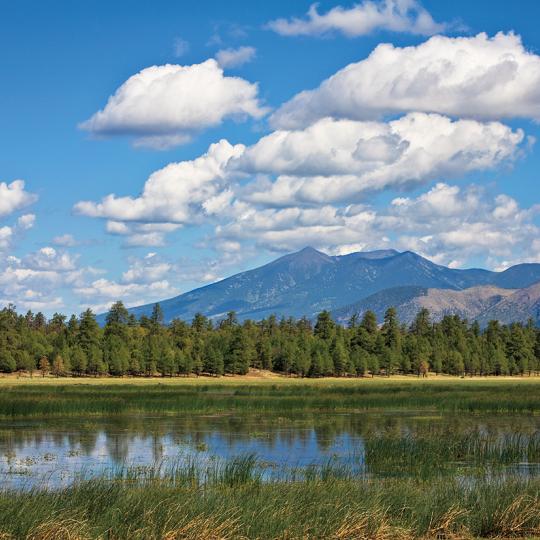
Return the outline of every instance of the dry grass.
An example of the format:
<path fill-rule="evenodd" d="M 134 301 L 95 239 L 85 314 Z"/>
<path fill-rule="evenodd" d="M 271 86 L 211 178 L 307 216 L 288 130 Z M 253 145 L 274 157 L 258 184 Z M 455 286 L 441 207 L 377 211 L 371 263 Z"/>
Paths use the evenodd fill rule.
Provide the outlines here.
<path fill-rule="evenodd" d="M 540 515 L 540 495 L 533 497 L 523 495 L 517 498 L 509 505 L 494 516 L 494 526 L 501 536 L 510 538 L 520 536 L 535 536 L 540 535 L 540 526 L 537 519 Z"/>
<path fill-rule="evenodd" d="M 387 510 L 379 508 L 369 512 L 355 513 L 349 513 L 337 530 L 330 536 L 331 540 L 410 540 L 414 538 L 413 532 L 408 528 L 391 525 Z"/>
<path fill-rule="evenodd" d="M 73 519 L 62 519 L 58 520 L 53 520 L 42 523 L 37 526 L 26 536 L 26 540 L 89 540 L 91 536 L 87 529 L 87 525 L 85 521 Z"/>
<path fill-rule="evenodd" d="M 28 374 L 6 373 L 0 374 L 0 386 L 29 385 L 118 385 L 138 385 L 142 386 L 159 384 L 168 386 L 185 385 L 190 386 L 211 385 L 215 383 L 222 385 L 230 385 L 263 386 L 275 384 L 288 385 L 342 386 L 346 387 L 359 385 L 384 386 L 395 383 L 421 383 L 425 385 L 454 383 L 461 386 L 485 382 L 494 383 L 505 383 L 509 382 L 523 384 L 540 382 L 540 375 L 522 376 L 489 376 L 463 377 L 443 374 L 436 375 L 432 374 L 426 379 L 420 378 L 415 375 L 401 375 L 349 378 L 324 377 L 320 378 L 301 378 L 293 376 L 287 376 L 269 371 L 252 369 L 247 375 L 227 375 L 220 377 L 195 376 L 161 377 L 63 377 L 43 376 L 36 374 L 31 378 Z"/>

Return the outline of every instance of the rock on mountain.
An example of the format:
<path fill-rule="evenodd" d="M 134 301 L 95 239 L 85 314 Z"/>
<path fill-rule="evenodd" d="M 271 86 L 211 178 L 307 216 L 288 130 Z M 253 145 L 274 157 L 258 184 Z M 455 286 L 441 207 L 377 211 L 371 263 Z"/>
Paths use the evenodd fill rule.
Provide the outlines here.
<path fill-rule="evenodd" d="M 344 256 L 331 256 L 308 247 L 300 251 L 282 257 L 261 267 L 246 271 L 217 282 L 160 302 L 167 323 L 175 317 L 190 320 L 198 311 L 214 319 L 222 318 L 230 309 L 236 311 L 240 319 L 260 319 L 273 314 L 279 316 L 312 317 L 324 309 L 335 310 L 381 292 L 381 302 L 388 306 L 403 302 L 402 293 L 391 290 L 403 287 L 418 287 L 426 289 L 447 289 L 456 291 L 477 286 L 493 285 L 506 289 L 527 287 L 540 280 L 540 264 L 518 265 L 500 273 L 479 269 L 451 269 L 434 263 L 410 251 L 402 252 L 391 250 L 352 253 Z M 151 304 L 129 309 L 137 316 L 150 314 L 152 308 Z M 413 294 L 411 289 L 405 296 Z"/>

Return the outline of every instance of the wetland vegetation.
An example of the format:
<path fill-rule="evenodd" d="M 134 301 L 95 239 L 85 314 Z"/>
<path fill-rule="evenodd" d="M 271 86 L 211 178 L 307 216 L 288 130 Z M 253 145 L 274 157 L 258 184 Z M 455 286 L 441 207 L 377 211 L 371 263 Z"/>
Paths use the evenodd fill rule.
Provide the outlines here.
<path fill-rule="evenodd" d="M 532 538 L 540 534 L 540 385 L 538 378 L 476 379 L 410 377 L 398 379 L 237 379 L 113 379 L 4 379 L 0 396 L 0 472 L 4 480 L 0 496 L 0 530 L 2 538 L 151 539 L 257 539 Z"/>

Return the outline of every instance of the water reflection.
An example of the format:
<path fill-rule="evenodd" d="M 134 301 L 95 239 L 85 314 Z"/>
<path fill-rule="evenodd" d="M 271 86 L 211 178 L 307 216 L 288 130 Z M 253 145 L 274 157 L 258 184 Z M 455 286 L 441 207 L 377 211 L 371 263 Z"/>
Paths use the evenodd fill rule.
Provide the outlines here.
<path fill-rule="evenodd" d="M 455 439 L 459 433 L 476 433 L 503 441 L 510 434 L 519 433 L 526 442 L 540 433 L 540 418 L 523 416 L 510 417 L 416 416 L 412 414 L 359 414 L 300 415 L 292 417 L 218 416 L 144 416 L 85 419 L 62 419 L 39 421 L 0 422 L 0 476 L 2 487 L 27 488 L 45 483 L 54 486 L 67 485 L 80 475 L 91 476 L 125 466 L 143 467 L 162 462 L 180 462 L 194 458 L 198 460 L 229 459 L 235 456 L 251 453 L 274 470 L 324 464 L 330 460 L 355 466 L 360 473 L 393 474 L 396 470 L 391 455 L 386 461 L 378 459 L 376 441 L 381 437 L 396 439 L 422 437 L 428 440 Z M 529 456 L 507 464 L 505 474 L 537 475 L 540 471 L 529 449 Z"/>

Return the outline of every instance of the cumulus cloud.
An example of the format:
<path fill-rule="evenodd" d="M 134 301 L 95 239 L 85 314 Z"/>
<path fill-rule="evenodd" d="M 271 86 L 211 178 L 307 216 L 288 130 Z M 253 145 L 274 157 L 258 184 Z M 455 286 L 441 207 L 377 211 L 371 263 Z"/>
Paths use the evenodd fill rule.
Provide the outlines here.
<path fill-rule="evenodd" d="M 24 214 L 17 219 L 14 225 L 8 227 L 7 225 L 0 227 L 0 252 L 4 251 L 11 248 L 16 238 L 21 238 L 23 234 L 34 226 L 36 218 L 35 214 Z"/>
<path fill-rule="evenodd" d="M 0 217 L 3 217 L 28 206 L 34 203 L 37 199 L 37 195 L 25 191 L 25 182 L 22 180 L 16 180 L 8 184 L 5 182 L 0 182 Z"/>
<path fill-rule="evenodd" d="M 158 281 L 165 277 L 172 269 L 172 265 L 168 262 L 163 260 L 155 253 L 149 253 L 143 258 L 132 258 L 130 268 L 122 274 L 122 281 L 125 283 L 134 282 L 145 283 Z"/>
<path fill-rule="evenodd" d="M 268 111 L 259 103 L 257 85 L 240 78 L 224 76 L 222 69 L 213 58 L 202 63 L 187 66 L 173 65 L 152 66 L 144 69 L 124 82 L 109 99 L 105 107 L 79 126 L 95 135 L 111 136 L 116 135 L 127 135 L 135 137 L 135 144 L 163 148 L 185 143 L 199 130 L 218 125 L 226 118 L 243 119 L 248 117 L 260 118 Z"/>
<path fill-rule="evenodd" d="M 91 268 L 80 268 L 77 263 L 78 255 L 69 255 L 50 246 L 44 246 L 36 251 L 28 253 L 22 257 L 8 256 L 0 260 L 0 304 L 14 303 L 21 309 L 27 309 L 49 311 L 63 307 L 64 303 L 61 292 L 83 284 L 88 275 L 93 275 L 97 272 Z"/>
<path fill-rule="evenodd" d="M 328 252 L 341 254 L 356 250 L 380 249 L 389 247 L 415 251 L 441 264 L 465 265 L 470 259 L 481 260 L 491 267 L 497 267 L 502 261 L 515 260 L 520 256 L 530 260 L 539 260 L 538 240 L 540 232 L 534 220 L 540 213 L 540 206 L 522 209 L 514 199 L 503 193 L 493 197 L 482 188 L 474 185 L 463 188 L 441 182 L 416 197 L 396 197 L 387 208 L 379 209 L 366 205 L 350 205 L 341 208 L 330 205 L 313 208 L 260 209 L 255 206 L 244 207 L 233 220 L 216 227 L 216 236 L 220 241 L 239 242 L 253 242 L 261 248 L 278 251 L 289 251 L 312 245 Z"/>
<path fill-rule="evenodd" d="M 323 14 L 319 13 L 316 4 L 311 5 L 305 18 L 279 19 L 269 22 L 268 27 L 279 34 L 286 36 L 296 36 L 300 35 L 319 36 L 334 32 L 338 32 L 348 37 L 355 37 L 365 35 L 380 30 L 408 33 L 420 35 L 431 35 L 442 32 L 447 28 L 446 24 L 435 22 L 430 13 L 415 0 L 387 0 L 377 1 L 365 0 L 349 8 L 337 6 Z"/>
<path fill-rule="evenodd" d="M 78 245 L 77 241 L 72 234 L 67 233 L 65 234 L 54 237 L 52 243 L 58 246 L 67 247 L 74 247 Z"/>
<path fill-rule="evenodd" d="M 216 54 L 216 59 L 219 65 L 223 68 L 227 68 L 238 67 L 253 60 L 256 55 L 256 48 L 249 46 L 243 46 L 236 48 L 220 49 Z"/>
<path fill-rule="evenodd" d="M 17 227 L 21 229 L 22 230 L 28 230 L 32 228 L 35 224 L 36 218 L 35 214 L 24 214 L 17 219 Z"/>
<path fill-rule="evenodd" d="M 208 152 L 195 160 L 173 163 L 151 174 L 139 197 L 108 195 L 99 202 L 81 201 L 74 206 L 76 213 L 109 220 L 105 229 L 111 234 L 126 236 L 126 246 L 163 246 L 165 235 L 183 225 L 193 225 L 210 218 L 223 221 L 229 215 L 237 215 L 254 205 L 260 208 L 271 207 L 319 206 L 329 203 L 348 204 L 366 199 L 370 193 L 385 190 L 405 191 L 432 180 L 462 176 L 468 172 L 493 168 L 505 160 L 512 160 L 518 153 L 525 134 L 497 122 L 483 123 L 473 120 L 453 120 L 437 114 L 411 113 L 394 121 L 386 122 L 323 119 L 302 130 L 279 130 L 264 137 L 252 146 L 232 145 L 225 140 L 210 146 Z"/>
<path fill-rule="evenodd" d="M 483 123 L 472 120 L 453 120 L 437 114 L 411 113 L 392 122 L 366 122 L 343 120 L 323 119 L 303 130 L 279 130 L 263 138 L 232 161 L 230 167 L 246 172 L 276 174 L 278 178 L 273 182 L 264 177 L 245 190 L 245 198 L 252 202 L 270 205 L 290 205 L 293 200 L 298 204 L 337 201 L 353 201 L 367 192 L 389 189 L 405 189 L 435 179 L 459 176 L 471 171 L 488 169 L 497 166 L 502 160 L 514 158 L 524 135 L 521 130 L 512 131 L 509 127 L 497 122 Z"/>
<path fill-rule="evenodd" d="M 218 259 L 204 258 L 200 260 L 184 257 L 175 261 L 167 260 L 153 251 L 142 257 L 130 257 L 128 261 L 129 265 L 127 270 L 123 272 L 119 280 L 100 278 L 75 288 L 75 292 L 84 299 L 81 305 L 87 305 L 99 312 L 106 311 L 114 301 L 120 299 L 128 306 L 140 305 L 154 302 L 180 294 L 180 289 L 172 283 L 181 283 L 184 288 L 187 283 L 197 283 L 213 281 L 219 276 L 215 273 L 238 261 L 237 255 L 230 256 L 226 254 Z"/>
<path fill-rule="evenodd" d="M 414 250 L 438 262 L 447 264 L 453 260 L 459 266 L 472 257 L 483 257 L 489 266 L 497 266 L 501 260 L 511 258 L 517 254 L 533 260 L 539 256 L 531 248 L 540 231 L 534 221 L 540 210 L 538 206 L 525 209 L 520 208 L 516 200 L 503 193 L 492 198 L 482 187 L 472 185 L 462 189 L 439 182 L 432 189 L 416 198 L 401 198 L 393 200 L 392 209 L 387 215 L 380 218 L 383 226 L 388 230 L 399 231 L 396 241 L 398 247 Z"/>
<path fill-rule="evenodd" d="M 455 37 L 435 36 L 420 45 L 401 48 L 388 44 L 381 44 L 364 60 L 347 66 L 326 80 L 315 90 L 303 91 L 279 108 L 271 117 L 271 124 L 277 128 L 293 129 L 306 126 L 323 117 L 345 118 L 358 120 L 378 118 L 383 115 L 411 111 L 434 112 L 453 116 L 492 119 L 522 117 L 540 120 L 540 57 L 526 50 L 518 35 L 499 33 L 491 38 L 483 33 L 473 37 Z"/>
<path fill-rule="evenodd" d="M 46 246 L 33 253 L 26 256 L 25 261 L 27 268 L 38 271 L 54 270 L 52 271 L 62 272 L 75 270 L 76 266 L 76 257 L 64 252 L 59 252 L 54 247 Z"/>
<path fill-rule="evenodd" d="M 103 278 L 99 278 L 87 286 L 76 288 L 75 292 L 81 296 L 92 298 L 92 302 L 110 299 L 111 301 L 121 299 L 128 305 L 133 305 L 144 302 L 144 298 L 150 296 L 161 298 L 176 294 L 176 289 L 171 286 L 167 280 L 162 280 L 148 284 L 128 283 L 121 283 Z"/>
<path fill-rule="evenodd" d="M 244 149 L 243 145 L 232 145 L 222 139 L 219 143 L 212 144 L 206 154 L 194 160 L 170 164 L 152 174 L 146 182 L 142 194 L 138 197 L 118 197 L 113 194 L 107 196 L 99 203 L 84 201 L 75 204 L 75 212 L 88 216 L 105 218 L 119 222 L 130 221 L 183 224 L 196 222 L 204 212 L 203 205 L 219 194 L 226 183 L 225 167 L 230 159 L 241 154 Z M 125 230 L 126 225 L 110 224 L 111 229 Z"/>

